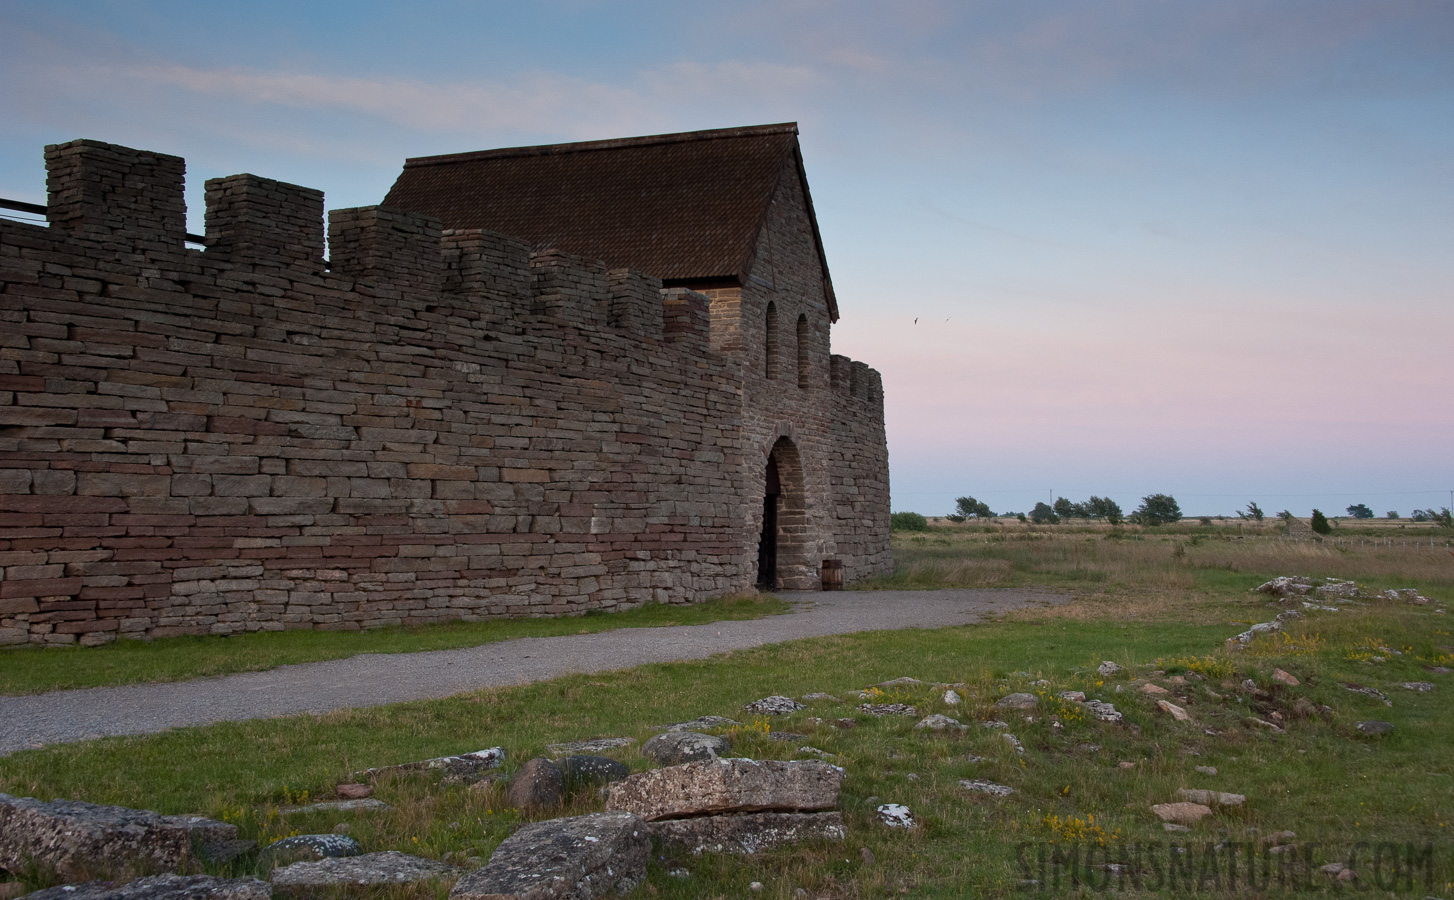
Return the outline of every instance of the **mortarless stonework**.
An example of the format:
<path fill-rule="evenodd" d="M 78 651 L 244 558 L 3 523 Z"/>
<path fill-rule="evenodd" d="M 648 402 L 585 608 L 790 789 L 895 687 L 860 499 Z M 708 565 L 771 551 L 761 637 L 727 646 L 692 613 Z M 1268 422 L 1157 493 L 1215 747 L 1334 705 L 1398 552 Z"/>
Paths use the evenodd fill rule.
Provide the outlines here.
<path fill-rule="evenodd" d="M 244 174 L 207 182 L 207 250 L 184 247 L 183 159 L 88 140 L 47 146 L 50 228 L 0 220 L 0 643 L 98 643 L 123 637 L 307 628 L 340 629 L 631 608 L 646 602 L 690 602 L 754 584 L 769 456 L 781 477 L 777 581 L 783 588 L 816 588 L 823 559 L 842 560 L 848 582 L 888 569 L 888 484 L 881 381 L 872 368 L 829 353 L 829 321 L 801 182 L 784 172 L 745 285 L 697 293 L 644 276 L 480 230 L 442 232 L 437 219 L 376 207 L 332 211 L 327 222 L 331 260 L 324 264 L 321 192 Z M 768 308 L 778 324 L 769 355 Z"/>

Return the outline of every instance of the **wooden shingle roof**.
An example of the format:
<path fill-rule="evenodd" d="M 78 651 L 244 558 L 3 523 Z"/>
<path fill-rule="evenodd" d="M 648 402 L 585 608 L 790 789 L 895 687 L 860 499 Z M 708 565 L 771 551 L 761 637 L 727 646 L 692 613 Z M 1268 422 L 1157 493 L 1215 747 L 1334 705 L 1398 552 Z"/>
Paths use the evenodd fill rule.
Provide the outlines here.
<path fill-rule="evenodd" d="M 553 248 L 658 276 L 668 285 L 743 284 L 750 272 L 759 235 L 766 222 L 769 205 L 785 166 L 792 165 L 800 181 L 823 272 L 827 307 L 833 321 L 839 317 L 804 173 L 796 123 L 541 146 L 513 148 L 408 159 L 383 205 L 438 217 L 446 228 L 482 228 L 520 238 L 536 249 Z"/>

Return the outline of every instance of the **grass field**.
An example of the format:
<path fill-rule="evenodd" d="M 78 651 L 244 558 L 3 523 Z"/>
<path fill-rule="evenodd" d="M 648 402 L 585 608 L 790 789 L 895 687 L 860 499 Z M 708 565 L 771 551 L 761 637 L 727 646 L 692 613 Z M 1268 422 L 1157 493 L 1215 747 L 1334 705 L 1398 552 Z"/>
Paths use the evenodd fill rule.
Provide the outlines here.
<path fill-rule="evenodd" d="M 1454 678 L 1430 667 L 1454 667 L 1454 629 L 1443 609 L 1454 600 L 1454 559 L 1441 553 L 1287 544 L 1272 536 L 1182 532 L 958 530 L 894 536 L 900 570 L 883 586 L 1040 585 L 1072 590 L 1073 602 L 969 627 L 872 633 L 774 645 L 703 661 L 651 666 L 380 708 L 214 726 L 49 748 L 0 758 L 0 791 L 202 813 L 237 822 L 245 835 L 266 843 L 289 833 L 327 831 L 343 820 L 367 850 L 393 849 L 456 861 L 485 856 L 523 820 L 499 790 L 441 786 L 421 776 L 383 782 L 375 795 L 395 806 L 385 813 L 280 815 L 279 805 L 322 796 L 363 768 L 503 745 L 517 766 L 557 741 L 609 736 L 649 737 L 651 726 L 711 714 L 735 717 L 734 753 L 755 758 L 807 758 L 798 747 L 817 747 L 847 771 L 841 802 L 849 839 L 741 858 L 657 856 L 637 897 L 866 897 L 1185 896 L 1282 896 L 1342 888 L 1317 867 L 1352 860 L 1363 896 L 1451 897 L 1454 806 L 1454 724 L 1448 715 Z M 1277 574 L 1354 578 L 1370 589 L 1414 587 L 1436 602 L 1425 607 L 1383 600 L 1351 601 L 1337 611 L 1312 610 L 1241 652 L 1228 652 L 1223 641 L 1283 609 L 1248 589 Z M 950 707 L 930 683 L 889 689 L 880 696 L 970 724 L 962 734 L 914 730 L 917 717 L 873 718 L 852 692 L 900 676 L 958 685 L 964 702 Z M 1246 794 L 1244 806 L 1222 808 L 1184 833 L 1168 833 L 1150 810 L 1184 786 Z M 801 695 L 818 690 L 839 696 L 786 717 L 754 720 L 741 705 L 768 694 Z M 1069 689 L 1110 702 L 1125 716 L 1121 723 L 1101 722 L 1056 695 Z M 908 832 L 879 825 L 875 808 L 889 801 L 909 805 L 919 824 Z M 1194 721 L 1176 722 L 1140 686 L 1161 685 Z M 995 709 L 997 699 L 1021 690 L 1038 697 L 1037 710 Z M 964 790 L 960 779 L 986 779 L 1015 789 L 1005 798 Z M 388 897 L 445 897 L 447 885 L 393 889 Z M 1354 726 L 1372 718 L 1392 723 L 1393 734 L 1368 737 Z M 564 815 L 600 808 L 594 793 L 573 797 Z M 1287 830 L 1296 851 L 1269 855 L 1272 836 Z M 650 763 L 629 747 L 615 756 L 640 771 Z M 1376 688 L 1392 702 L 1346 689 L 1347 682 Z M 1272 679 L 1279 667 L 1301 680 L 1295 688 Z M 1013 748 L 993 720 L 1002 720 L 1024 749 Z M 1125 668 L 1115 676 L 1097 673 L 1103 659 Z M 1428 694 L 1402 688 L 1404 681 L 1435 684 Z M 781 743 L 772 732 L 803 735 Z"/>

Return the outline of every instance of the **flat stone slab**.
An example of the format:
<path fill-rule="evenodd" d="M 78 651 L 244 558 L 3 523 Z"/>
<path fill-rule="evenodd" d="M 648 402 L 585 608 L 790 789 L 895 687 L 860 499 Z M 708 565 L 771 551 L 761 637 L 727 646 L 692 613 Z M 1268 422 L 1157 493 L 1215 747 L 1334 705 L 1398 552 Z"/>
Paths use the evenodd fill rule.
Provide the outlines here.
<path fill-rule="evenodd" d="M 0 869 L 23 871 L 32 865 L 67 878 L 82 878 L 113 870 L 167 871 L 185 868 L 192 858 L 193 839 L 207 843 L 236 839 L 237 827 L 198 816 L 163 816 L 152 811 L 66 800 L 43 801 L 0 794 Z"/>
<path fill-rule="evenodd" d="M 697 732 L 709 729 L 720 729 L 733 727 L 741 724 L 735 720 L 726 717 L 714 715 L 704 715 L 690 721 L 662 726 L 656 726 L 653 730 L 669 732 Z"/>
<path fill-rule="evenodd" d="M 1151 807 L 1152 812 L 1164 822 L 1185 825 L 1194 824 L 1212 812 L 1211 808 L 1206 805 L 1192 802 L 1177 802 L 1165 804 L 1156 804 Z"/>
<path fill-rule="evenodd" d="M 379 885 L 400 884 L 454 877 L 461 871 L 447 864 L 394 851 L 383 851 L 349 857 L 297 862 L 272 872 L 268 878 L 274 886 L 291 888 L 336 885 Z"/>
<path fill-rule="evenodd" d="M 651 844 L 644 824 L 636 816 L 623 812 L 608 812 L 527 824 L 500 844 L 484 867 L 461 877 L 450 892 L 450 900 L 591 900 L 614 893 L 626 895 L 644 879 Z"/>
<path fill-rule="evenodd" d="M 961 731 L 967 730 L 968 726 L 951 717 L 940 714 L 934 714 L 926 717 L 914 726 L 917 729 L 938 731 L 953 730 Z"/>
<path fill-rule="evenodd" d="M 122 883 L 98 881 L 59 886 L 24 895 L 27 900 L 269 900 L 273 891 L 268 883 L 251 878 L 229 879 L 206 875 L 183 876 L 174 874 L 164 874 Z"/>
<path fill-rule="evenodd" d="M 856 707 L 861 711 L 876 717 L 881 717 L 893 715 L 918 716 L 918 709 L 911 705 L 900 703 L 874 704 L 868 703 Z"/>
<path fill-rule="evenodd" d="M 1177 789 L 1176 795 L 1177 799 L 1211 807 L 1222 806 L 1240 806 L 1246 803 L 1246 796 L 1242 794 L 1198 789 L 1184 789 Z"/>
<path fill-rule="evenodd" d="M 647 821 L 705 815 L 775 811 L 810 812 L 836 808 L 843 772 L 837 767 L 818 760 L 791 761 L 735 759 L 718 759 L 685 764 L 634 775 L 610 786 L 606 809 L 630 812 Z"/>
<path fill-rule="evenodd" d="M 962 778 L 958 783 L 962 788 L 974 792 L 990 794 L 996 796 L 1007 796 L 1014 792 L 1014 788 L 982 779 L 967 780 Z"/>
<path fill-rule="evenodd" d="M 284 838 L 265 847 L 258 857 L 262 863 L 279 866 L 298 861 L 314 861 L 322 859 L 357 856 L 362 854 L 362 848 L 356 840 L 344 834 L 322 834 L 296 835 Z"/>
<path fill-rule="evenodd" d="M 675 765 L 718 758 L 730 754 L 730 743 L 722 737 L 687 731 L 661 733 L 647 740 L 641 747 L 642 754 L 662 765 Z"/>
<path fill-rule="evenodd" d="M 582 754 L 596 754 L 608 750 L 622 748 L 635 743 L 635 739 L 628 737 L 613 737 L 546 745 L 546 752 L 553 757 Z"/>
<path fill-rule="evenodd" d="M 813 813 L 782 813 L 774 812 L 711 816 L 658 821 L 645 824 L 649 834 L 662 843 L 680 848 L 694 855 L 709 853 L 751 854 L 809 840 L 842 840 L 847 836 L 841 813 L 836 811 Z"/>
<path fill-rule="evenodd" d="M 383 775 L 405 775 L 429 771 L 438 771 L 447 778 L 460 782 L 478 781 L 505 763 L 506 751 L 501 747 L 492 747 L 487 749 L 454 756 L 440 757 L 413 762 L 367 769 L 362 775 L 372 781 Z"/>
<path fill-rule="evenodd" d="M 364 798 L 334 801 L 324 801 L 311 804 L 279 808 L 279 815 L 284 815 L 322 811 L 341 812 L 364 811 L 379 811 L 393 809 L 390 805 L 380 800 L 372 798 Z"/>

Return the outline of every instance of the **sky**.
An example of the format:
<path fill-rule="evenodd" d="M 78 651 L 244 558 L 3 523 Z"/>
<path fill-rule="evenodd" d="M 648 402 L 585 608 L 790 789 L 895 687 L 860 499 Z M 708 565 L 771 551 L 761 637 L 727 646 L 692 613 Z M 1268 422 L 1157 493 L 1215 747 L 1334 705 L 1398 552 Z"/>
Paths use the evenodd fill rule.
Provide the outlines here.
<path fill-rule="evenodd" d="M 328 208 L 378 204 L 409 156 L 796 120 L 842 318 L 832 331 L 833 351 L 866 361 L 884 375 L 893 509 L 944 515 L 966 494 L 1001 512 L 1027 510 L 1039 500 L 1109 496 L 1131 511 L 1147 493 L 1172 493 L 1188 515 L 1232 514 L 1254 500 L 1267 511 L 1340 513 L 1356 502 L 1383 513 L 1454 505 L 1454 3 L 1324 0 L 913 2 L 412 2 L 4 2 L 0 21 L 0 198 L 45 202 L 42 145 L 84 137 L 185 156 L 190 231 L 202 232 L 204 180 L 245 171 L 325 190 Z"/>

